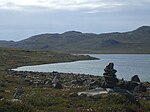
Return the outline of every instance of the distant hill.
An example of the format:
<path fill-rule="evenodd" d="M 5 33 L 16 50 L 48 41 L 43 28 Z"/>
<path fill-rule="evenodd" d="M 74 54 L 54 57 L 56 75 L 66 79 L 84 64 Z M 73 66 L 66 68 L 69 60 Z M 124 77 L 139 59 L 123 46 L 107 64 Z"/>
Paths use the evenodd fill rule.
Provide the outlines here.
<path fill-rule="evenodd" d="M 49 50 L 66 52 L 77 53 L 150 53 L 150 26 L 142 26 L 133 31 L 126 32 L 122 33 L 117 32 L 109 33 L 98 34 L 90 33 L 84 33 L 76 31 L 70 31 L 60 34 L 44 34 L 36 35 L 21 41 L 16 42 L 10 41 L 0 41 L 0 47 L 4 47 L 19 48 L 33 50 Z"/>
<path fill-rule="evenodd" d="M 0 47 L 8 47 L 15 43 L 14 41 L 10 41 L 0 40 Z"/>

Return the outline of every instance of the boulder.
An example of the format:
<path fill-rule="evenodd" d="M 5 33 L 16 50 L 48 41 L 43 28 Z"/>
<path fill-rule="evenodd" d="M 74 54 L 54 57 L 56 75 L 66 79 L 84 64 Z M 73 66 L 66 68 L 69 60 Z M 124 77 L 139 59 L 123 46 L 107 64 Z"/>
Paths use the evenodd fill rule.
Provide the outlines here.
<path fill-rule="evenodd" d="M 85 91 L 79 92 L 78 91 L 78 96 L 84 95 L 88 96 L 92 96 L 104 94 L 107 94 L 109 92 L 105 89 L 100 87 L 98 88 L 97 88 Z"/>
<path fill-rule="evenodd" d="M 134 75 L 131 79 L 131 81 L 138 82 L 140 82 L 140 80 L 138 76 L 139 75 Z"/>
<path fill-rule="evenodd" d="M 137 82 L 129 81 L 131 82 L 127 83 L 127 88 L 125 89 L 130 90 L 132 90 L 130 91 L 135 90 L 133 89 L 139 85 Z"/>
<path fill-rule="evenodd" d="M 56 89 L 63 89 L 63 87 L 61 83 L 60 82 L 56 82 L 58 83 L 53 84 L 53 87 Z"/>
<path fill-rule="evenodd" d="M 134 92 L 146 92 L 147 90 L 146 86 L 142 85 L 144 84 L 140 84 L 134 88 Z"/>

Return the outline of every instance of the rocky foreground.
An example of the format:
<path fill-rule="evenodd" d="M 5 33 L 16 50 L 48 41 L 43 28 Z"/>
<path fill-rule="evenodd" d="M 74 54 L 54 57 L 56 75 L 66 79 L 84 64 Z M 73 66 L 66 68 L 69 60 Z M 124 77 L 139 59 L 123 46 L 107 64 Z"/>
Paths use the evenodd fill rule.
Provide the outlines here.
<path fill-rule="evenodd" d="M 122 79 L 118 79 L 116 75 L 117 70 L 114 69 L 114 65 L 115 64 L 111 63 L 105 67 L 103 76 L 98 76 L 81 74 L 65 73 L 53 72 L 49 73 L 39 72 L 34 72 L 20 71 L 8 70 L 6 75 L 2 81 L 0 81 L 0 111 L 8 112 L 12 111 L 13 112 L 37 112 L 35 111 L 42 112 L 83 112 L 146 112 L 150 111 L 150 106 L 149 108 L 150 100 L 150 93 L 149 89 L 150 85 L 149 82 L 141 82 L 137 74 L 133 76 L 130 81 L 126 81 Z"/>
<path fill-rule="evenodd" d="M 9 49 L 0 49 L 0 112 L 150 112 L 150 99 L 149 101 L 150 90 L 149 92 L 150 84 L 147 82 L 140 82 L 140 79 L 135 75 L 130 81 L 126 81 L 122 79 L 117 79 L 116 73 L 117 71 L 113 69 L 113 64 L 110 64 L 105 68 L 103 76 L 97 76 L 81 74 L 65 73 L 52 72 L 51 73 L 26 72 L 7 70 L 13 68 L 20 66 L 34 65 L 48 63 L 65 62 L 79 60 L 84 60 L 95 59 L 88 56 L 79 56 L 59 53 L 51 52 L 42 52 L 21 50 Z"/>
<path fill-rule="evenodd" d="M 79 92 L 78 95 L 84 95 L 82 94 L 89 96 L 112 93 L 123 94 L 130 95 L 134 97 L 138 100 L 140 98 L 147 99 L 145 100 L 150 100 L 150 95 L 141 96 L 139 93 L 148 91 L 147 85 L 149 85 L 149 82 L 140 82 L 138 75 L 134 75 L 131 79 L 131 81 L 126 81 L 123 79 L 117 79 L 115 73 L 118 71 L 114 69 L 114 64 L 112 63 L 110 63 L 104 70 L 103 78 L 102 76 L 98 76 L 81 74 L 66 73 L 52 72 L 48 73 L 42 72 L 37 72 L 19 71 L 9 70 L 8 72 L 9 76 L 17 77 L 22 79 L 24 84 L 24 85 L 39 88 L 37 87 L 44 88 L 51 88 L 60 89 L 79 88 L 84 88 L 82 87 L 89 88 L 85 91 Z M 19 91 L 21 91 L 21 88 L 16 88 L 16 92 L 14 96 L 14 98 L 16 98 L 22 94 L 24 93 Z"/>

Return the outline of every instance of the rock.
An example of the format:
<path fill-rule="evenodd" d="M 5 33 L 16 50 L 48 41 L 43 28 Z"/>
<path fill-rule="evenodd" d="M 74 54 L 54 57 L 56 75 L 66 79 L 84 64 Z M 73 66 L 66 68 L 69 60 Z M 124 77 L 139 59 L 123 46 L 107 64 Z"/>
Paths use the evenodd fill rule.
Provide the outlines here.
<path fill-rule="evenodd" d="M 106 89 L 102 88 L 94 88 L 96 89 L 86 90 L 88 91 L 78 92 L 79 97 L 80 96 L 83 95 L 89 96 L 93 96 L 97 95 L 106 94 L 108 93 Z"/>
<path fill-rule="evenodd" d="M 115 73 L 118 71 L 114 69 L 114 64 L 113 63 L 109 63 L 109 66 L 108 64 L 104 70 L 106 72 L 103 74 L 104 78 L 104 81 L 103 81 L 101 86 L 104 88 L 111 88 L 115 87 L 118 82 L 118 78 L 117 80 Z"/>
<path fill-rule="evenodd" d="M 140 80 L 138 76 L 139 75 L 134 75 L 131 79 L 131 81 L 138 82 L 140 82 Z"/>
<path fill-rule="evenodd" d="M 133 89 L 139 85 L 137 82 L 131 81 L 128 83 L 127 84 L 127 88 L 126 89 L 131 91 L 135 90 Z"/>
<path fill-rule="evenodd" d="M 101 83 L 101 79 L 97 79 L 99 80 L 94 81 L 89 84 L 89 90 L 99 87 L 100 87 Z"/>
<path fill-rule="evenodd" d="M 0 101 L 4 100 L 4 97 L 2 96 L 0 96 Z"/>
<path fill-rule="evenodd" d="M 47 85 L 52 85 L 52 80 L 47 79 L 47 80 L 44 81 L 44 84 Z"/>
<path fill-rule="evenodd" d="M 56 82 L 58 83 L 53 84 L 53 87 L 56 89 L 63 89 L 63 87 L 61 83 L 60 82 Z"/>
<path fill-rule="evenodd" d="M 105 68 L 104 70 L 105 72 L 103 74 L 104 79 L 102 80 L 101 78 L 99 81 L 99 79 L 95 81 L 90 84 L 89 89 L 93 89 L 97 87 L 108 88 L 113 88 L 117 85 L 118 81 L 118 78 L 117 80 L 115 73 L 118 71 L 114 69 L 114 64 L 113 63 L 109 63 Z"/>
<path fill-rule="evenodd" d="M 6 87 L 6 82 L 4 81 L 0 81 L 0 87 Z"/>
<path fill-rule="evenodd" d="M 115 88 L 107 88 L 105 89 L 109 92 L 107 93 L 114 93 L 128 95 L 133 96 L 133 94 L 129 91 L 128 90 L 117 87 L 113 87 Z"/>
<path fill-rule="evenodd" d="M 23 73 L 25 74 L 21 74 L 20 77 L 22 78 L 26 78 L 27 76 L 27 74 Z"/>
<path fill-rule="evenodd" d="M 74 92 L 72 93 L 71 94 L 70 92 L 69 97 L 78 97 L 78 94 Z"/>
<path fill-rule="evenodd" d="M 58 72 L 55 73 L 56 75 L 53 79 L 51 83 L 52 83 L 52 86 L 56 89 L 63 89 L 63 87 L 60 81 L 59 82 L 60 76 L 59 74 L 58 76 Z"/>
<path fill-rule="evenodd" d="M 83 98 L 87 97 L 87 94 L 85 93 L 82 93 L 80 94 L 77 95 Z"/>
<path fill-rule="evenodd" d="M 11 99 L 11 101 L 12 103 L 17 102 L 22 103 L 22 100 L 16 99 Z"/>
<path fill-rule="evenodd" d="M 81 80 L 72 80 L 71 82 L 72 84 L 82 86 L 83 85 L 85 80 L 79 79 Z"/>
<path fill-rule="evenodd" d="M 117 83 L 117 87 L 119 87 L 123 89 L 126 89 L 127 87 L 127 82 L 122 80 L 121 80 Z"/>
<path fill-rule="evenodd" d="M 134 88 L 134 92 L 146 92 L 147 90 L 146 86 L 142 85 L 144 84 L 140 84 Z"/>
<path fill-rule="evenodd" d="M 28 85 L 29 86 L 33 84 L 32 80 L 26 80 L 28 79 L 24 80 L 25 85 Z"/>
<path fill-rule="evenodd" d="M 12 91 L 10 90 L 6 90 L 3 92 L 9 93 Z"/>
<path fill-rule="evenodd" d="M 58 82 L 59 81 L 59 77 L 57 76 L 55 76 L 52 81 L 53 84 L 54 82 L 54 84 Z"/>
<path fill-rule="evenodd" d="M 17 88 L 14 90 L 16 90 L 14 94 L 14 99 L 18 98 L 22 96 L 24 92 L 22 89 L 23 88 Z"/>

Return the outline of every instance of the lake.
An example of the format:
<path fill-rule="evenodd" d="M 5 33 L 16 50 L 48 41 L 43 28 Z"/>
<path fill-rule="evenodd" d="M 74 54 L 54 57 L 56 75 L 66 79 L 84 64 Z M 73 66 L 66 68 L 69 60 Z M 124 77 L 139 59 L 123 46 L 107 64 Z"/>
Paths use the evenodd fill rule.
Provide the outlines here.
<path fill-rule="evenodd" d="M 55 71 L 67 73 L 74 73 L 87 74 L 98 75 L 102 76 L 103 75 L 105 66 L 109 64 L 107 63 L 113 62 L 115 66 L 114 67 L 117 71 L 117 73 L 116 74 L 119 79 L 123 78 L 127 80 L 130 80 L 133 75 L 139 75 L 139 78 L 143 81 L 150 81 L 150 55 L 148 54 L 90 54 L 88 55 L 93 56 L 98 58 L 101 60 L 93 60 L 79 61 L 62 63 L 48 64 L 39 65 L 33 66 L 29 66 L 19 67 L 16 69 L 13 70 L 22 71 L 27 71 L 46 72 L 50 72 Z"/>

